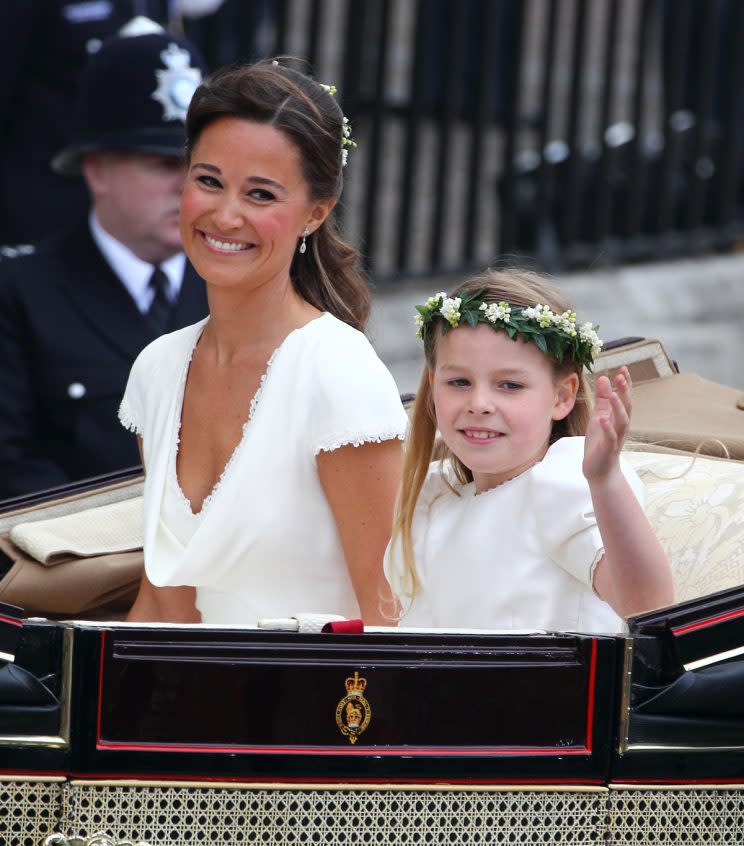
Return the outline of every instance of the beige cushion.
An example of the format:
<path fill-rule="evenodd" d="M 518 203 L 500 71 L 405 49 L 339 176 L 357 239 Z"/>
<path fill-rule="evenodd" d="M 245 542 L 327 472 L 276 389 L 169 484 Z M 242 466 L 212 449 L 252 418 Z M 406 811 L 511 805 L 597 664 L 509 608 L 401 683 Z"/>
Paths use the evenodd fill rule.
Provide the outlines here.
<path fill-rule="evenodd" d="M 646 494 L 646 512 L 672 564 L 675 586 L 675 601 L 680 602 L 744 583 L 744 462 L 714 459 L 698 456 L 628 451 L 625 455 L 643 480 Z"/>
<path fill-rule="evenodd" d="M 51 566 L 76 558 L 133 551 L 142 549 L 142 501 L 140 496 L 46 520 L 19 523 L 10 530 L 10 538 L 14 544 L 40 563 Z"/>

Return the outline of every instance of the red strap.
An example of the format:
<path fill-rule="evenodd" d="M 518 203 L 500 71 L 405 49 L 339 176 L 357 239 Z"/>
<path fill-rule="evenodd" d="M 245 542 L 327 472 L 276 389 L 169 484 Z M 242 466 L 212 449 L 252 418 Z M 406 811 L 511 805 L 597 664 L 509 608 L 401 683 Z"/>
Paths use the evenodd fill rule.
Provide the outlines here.
<path fill-rule="evenodd" d="M 360 634 L 364 632 L 364 624 L 362 619 L 355 619 L 351 620 L 335 621 L 326 623 L 322 628 L 322 633 L 335 633 Z"/>

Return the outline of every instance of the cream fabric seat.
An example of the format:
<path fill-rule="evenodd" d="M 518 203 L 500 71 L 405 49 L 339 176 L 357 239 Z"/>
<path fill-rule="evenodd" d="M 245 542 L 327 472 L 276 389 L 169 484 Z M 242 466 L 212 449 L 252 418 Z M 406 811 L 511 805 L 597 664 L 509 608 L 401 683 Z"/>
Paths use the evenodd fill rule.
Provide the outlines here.
<path fill-rule="evenodd" d="M 672 564 L 675 587 L 675 601 L 680 602 L 735 586 L 744 584 L 744 462 L 681 454 L 672 454 L 630 450 L 625 453 L 644 483 L 646 498 L 646 512 Z"/>

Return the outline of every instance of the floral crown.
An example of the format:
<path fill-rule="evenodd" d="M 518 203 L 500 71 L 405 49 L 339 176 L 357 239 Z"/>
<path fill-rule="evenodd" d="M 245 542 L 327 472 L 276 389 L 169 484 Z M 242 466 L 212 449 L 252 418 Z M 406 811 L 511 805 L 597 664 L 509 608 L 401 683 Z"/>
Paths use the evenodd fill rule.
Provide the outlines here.
<path fill-rule="evenodd" d="M 603 347 L 597 333 L 598 326 L 587 323 L 576 325 L 576 312 L 567 310 L 561 314 L 555 314 L 548 306 L 541 304 L 529 307 L 513 306 L 506 302 L 488 303 L 482 300 L 484 288 L 449 298 L 444 291 L 428 298 L 425 304 L 416 306 L 418 313 L 415 317 L 417 336 L 425 342 L 435 322 L 442 321 L 442 334 L 464 322 L 475 329 L 479 322 L 491 326 L 495 331 L 504 330 L 513 341 L 518 335 L 527 340 L 532 341 L 542 352 L 552 357 L 561 365 L 566 358 L 590 370 L 594 360 Z"/>

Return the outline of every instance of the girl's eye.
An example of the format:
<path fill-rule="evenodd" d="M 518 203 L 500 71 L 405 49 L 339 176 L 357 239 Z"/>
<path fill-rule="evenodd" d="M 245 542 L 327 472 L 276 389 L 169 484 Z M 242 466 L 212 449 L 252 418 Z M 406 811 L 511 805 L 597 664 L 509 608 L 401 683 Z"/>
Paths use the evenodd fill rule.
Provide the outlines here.
<path fill-rule="evenodd" d="M 449 379 L 447 384 L 456 387 L 466 387 L 470 384 L 468 379 L 462 378 Z"/>
<path fill-rule="evenodd" d="M 220 188 L 221 184 L 216 178 L 210 175 L 201 175 L 197 177 L 197 182 L 198 182 L 207 187 L 214 188 Z"/>
<path fill-rule="evenodd" d="M 502 383 L 502 387 L 509 391 L 515 391 L 520 389 L 524 386 L 519 383 L 508 381 Z"/>
<path fill-rule="evenodd" d="M 265 202 L 271 201 L 275 199 L 275 195 L 269 191 L 264 189 L 259 188 L 255 188 L 250 191 L 248 195 L 252 198 L 260 201 Z"/>

